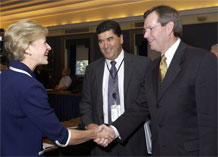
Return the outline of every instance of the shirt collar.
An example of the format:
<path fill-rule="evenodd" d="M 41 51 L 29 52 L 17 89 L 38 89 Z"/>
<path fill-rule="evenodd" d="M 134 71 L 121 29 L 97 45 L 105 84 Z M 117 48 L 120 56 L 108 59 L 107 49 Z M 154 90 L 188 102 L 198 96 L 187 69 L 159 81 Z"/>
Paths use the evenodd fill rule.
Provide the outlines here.
<path fill-rule="evenodd" d="M 176 42 L 166 51 L 165 56 L 167 59 L 166 61 L 167 63 L 168 68 L 176 51 L 181 41 L 181 40 L 179 37 Z"/>

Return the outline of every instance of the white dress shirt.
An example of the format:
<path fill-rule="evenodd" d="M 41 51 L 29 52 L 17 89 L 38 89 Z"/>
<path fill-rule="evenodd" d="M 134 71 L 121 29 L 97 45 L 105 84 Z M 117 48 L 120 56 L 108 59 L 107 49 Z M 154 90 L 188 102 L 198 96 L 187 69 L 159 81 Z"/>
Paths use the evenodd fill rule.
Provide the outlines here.
<path fill-rule="evenodd" d="M 58 88 L 61 88 L 66 86 L 69 87 L 71 85 L 72 81 L 73 80 L 69 77 L 71 76 L 66 76 L 62 77 L 59 83 Z"/>
<path fill-rule="evenodd" d="M 165 55 L 167 64 L 167 68 L 169 68 L 170 64 L 177 49 L 181 41 L 181 40 L 179 37 L 176 42 L 166 51 Z"/>

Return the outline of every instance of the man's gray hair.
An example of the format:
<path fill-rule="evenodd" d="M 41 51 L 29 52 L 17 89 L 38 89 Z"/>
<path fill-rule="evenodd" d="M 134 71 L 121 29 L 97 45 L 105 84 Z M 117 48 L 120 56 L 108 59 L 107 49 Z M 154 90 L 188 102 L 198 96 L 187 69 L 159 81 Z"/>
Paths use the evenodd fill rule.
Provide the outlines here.
<path fill-rule="evenodd" d="M 213 45 L 212 44 L 211 49 L 212 49 L 216 51 L 217 53 L 218 51 L 218 43 Z"/>

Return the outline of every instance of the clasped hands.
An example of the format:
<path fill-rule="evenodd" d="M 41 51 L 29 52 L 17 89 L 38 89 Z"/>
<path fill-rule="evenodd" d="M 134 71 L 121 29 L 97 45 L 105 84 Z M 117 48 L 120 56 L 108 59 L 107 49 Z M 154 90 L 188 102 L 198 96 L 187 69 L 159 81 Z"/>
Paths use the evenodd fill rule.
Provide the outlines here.
<path fill-rule="evenodd" d="M 110 144 L 115 138 L 115 133 L 112 127 L 108 126 L 107 126 L 103 124 L 99 126 L 96 124 L 91 124 L 86 128 L 91 129 L 96 129 L 97 133 L 96 138 L 93 139 L 93 141 L 97 143 L 99 145 L 104 146 L 102 147 L 107 147 L 109 143 Z"/>

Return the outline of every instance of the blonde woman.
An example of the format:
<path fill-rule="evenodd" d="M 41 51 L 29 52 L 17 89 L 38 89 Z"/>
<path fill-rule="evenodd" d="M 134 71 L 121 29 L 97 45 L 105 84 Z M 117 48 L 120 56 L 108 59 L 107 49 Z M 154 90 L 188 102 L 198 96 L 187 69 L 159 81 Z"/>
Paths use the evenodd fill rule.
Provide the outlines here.
<path fill-rule="evenodd" d="M 42 135 L 46 136 L 58 146 L 63 147 L 69 145 L 78 144 L 93 139 L 104 136 L 102 134 L 98 134 L 98 129 L 84 131 L 65 129 L 59 122 L 53 110 L 48 103 L 48 97 L 45 89 L 41 83 L 37 81 L 33 73 L 36 66 L 42 64 L 48 64 L 48 54 L 51 48 L 46 41 L 46 36 L 49 30 L 34 22 L 26 20 L 22 20 L 9 26 L 8 30 L 5 32 L 4 41 L 5 49 L 7 50 L 8 54 L 13 61 L 8 69 L 2 72 L 0 80 L 1 82 L 1 137 L 1 152 L 0 156 L 33 156 L 42 155 L 43 152 L 42 147 Z"/>

